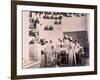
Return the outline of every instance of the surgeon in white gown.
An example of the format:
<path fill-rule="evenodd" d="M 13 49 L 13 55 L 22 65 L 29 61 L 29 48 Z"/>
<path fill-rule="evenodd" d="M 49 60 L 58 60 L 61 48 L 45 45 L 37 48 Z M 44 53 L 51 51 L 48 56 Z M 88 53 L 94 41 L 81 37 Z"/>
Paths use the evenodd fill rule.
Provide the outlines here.
<path fill-rule="evenodd" d="M 75 44 L 71 39 L 70 42 L 68 53 L 69 56 L 68 57 L 69 65 L 73 66 L 71 65 L 75 64 L 76 66 L 76 61 L 75 48 Z M 73 63 L 73 61 L 74 61 L 74 62 Z"/>

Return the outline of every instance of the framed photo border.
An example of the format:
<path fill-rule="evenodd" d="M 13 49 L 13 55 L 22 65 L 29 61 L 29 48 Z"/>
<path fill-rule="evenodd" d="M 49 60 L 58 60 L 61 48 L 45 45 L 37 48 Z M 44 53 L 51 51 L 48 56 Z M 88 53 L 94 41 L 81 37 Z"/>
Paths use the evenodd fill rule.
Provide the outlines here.
<path fill-rule="evenodd" d="M 72 4 L 57 3 L 41 2 L 25 1 L 11 1 L 11 79 L 13 80 L 20 79 L 24 79 L 39 78 L 54 77 L 68 76 L 72 76 L 87 75 L 92 75 L 97 74 L 97 6 L 95 5 L 88 5 Z M 17 75 L 17 13 L 16 15 L 17 11 L 17 5 L 29 5 L 38 6 L 42 6 L 57 7 L 61 7 L 66 8 L 64 7 L 70 8 L 74 8 L 89 9 L 94 9 L 94 71 L 78 72 L 63 73 L 59 73 L 45 74 L 29 75 Z"/>

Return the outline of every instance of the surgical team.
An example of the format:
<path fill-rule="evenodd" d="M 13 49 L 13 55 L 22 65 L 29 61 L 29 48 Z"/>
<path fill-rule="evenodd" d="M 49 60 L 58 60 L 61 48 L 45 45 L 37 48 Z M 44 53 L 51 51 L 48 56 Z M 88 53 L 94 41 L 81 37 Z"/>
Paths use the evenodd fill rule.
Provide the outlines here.
<path fill-rule="evenodd" d="M 70 66 L 81 64 L 82 62 L 81 54 L 84 54 L 84 50 L 83 46 L 80 45 L 78 41 L 79 40 L 73 40 L 72 37 L 68 37 L 66 34 L 63 38 L 63 39 L 58 38 L 57 43 L 58 44 L 54 45 L 52 40 L 46 42 L 46 44 L 45 44 L 43 49 L 42 52 L 42 53 L 46 54 L 46 64 L 48 65 L 49 64 L 53 64 L 55 61 L 57 65 L 62 64 L 68 64 Z"/>

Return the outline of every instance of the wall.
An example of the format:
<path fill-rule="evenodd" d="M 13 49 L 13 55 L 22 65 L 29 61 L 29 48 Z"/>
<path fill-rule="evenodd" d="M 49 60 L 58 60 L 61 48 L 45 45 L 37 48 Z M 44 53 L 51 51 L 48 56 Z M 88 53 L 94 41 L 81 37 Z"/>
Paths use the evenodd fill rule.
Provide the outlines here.
<path fill-rule="evenodd" d="M 28 63 L 29 61 L 29 31 L 28 33 L 29 27 L 29 12 L 22 12 L 23 18 L 22 22 L 23 20 L 23 44 L 25 44 L 21 46 L 23 46 L 23 58 L 25 64 L 25 62 Z M 27 46 L 27 44 L 28 44 L 28 45 Z"/>
<path fill-rule="evenodd" d="M 83 16 L 85 17 L 70 17 L 64 18 L 62 19 L 63 25 L 61 26 L 62 28 L 63 33 L 64 31 L 67 32 L 80 31 L 87 31 L 87 16 Z"/>
<path fill-rule="evenodd" d="M 0 80 L 10 80 L 10 74 L 11 70 L 10 72 L 11 65 L 10 67 L 11 63 L 11 47 L 10 49 L 11 45 L 11 15 L 10 11 L 11 13 L 10 9 L 11 11 L 10 6 L 10 0 L 1 0 L 0 3 Z M 91 75 L 77 76 L 65 77 L 51 78 L 35 79 L 27 79 L 30 80 L 100 80 L 100 57 L 99 59 L 100 53 L 99 55 L 100 50 L 99 49 L 98 51 L 98 74 L 96 75 Z M 65 3 L 84 4 L 98 4 L 99 8 L 98 9 L 98 15 L 99 17 L 100 15 L 100 1 L 98 0 L 35 0 L 38 1 L 45 1 L 52 2 Z M 98 26 L 100 26 L 100 18 L 98 17 Z M 100 34 L 100 27 L 98 27 L 98 34 Z M 100 46 L 100 42 L 98 42 L 98 50 L 99 48 Z M 100 41 L 100 36 L 98 36 L 98 41 Z"/>

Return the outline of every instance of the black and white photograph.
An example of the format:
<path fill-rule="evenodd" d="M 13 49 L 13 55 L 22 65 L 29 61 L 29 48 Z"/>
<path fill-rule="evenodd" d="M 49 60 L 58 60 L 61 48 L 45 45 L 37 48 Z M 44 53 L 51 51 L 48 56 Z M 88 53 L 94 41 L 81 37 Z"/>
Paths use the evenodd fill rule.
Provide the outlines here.
<path fill-rule="evenodd" d="M 16 2 L 12 2 L 12 16 L 13 14 L 12 21 L 12 71 L 12 77 L 15 79 L 38 78 L 53 77 L 66 76 L 83 75 L 96 74 L 97 72 L 97 59 L 97 33 L 97 6 L 93 5 L 88 5 L 68 4 L 54 3 L 36 2 L 32 2 L 26 1 L 28 2 L 20 1 L 14 1 Z"/>
<path fill-rule="evenodd" d="M 23 69 L 32 68 L 50 68 L 54 67 L 54 68 L 58 67 L 83 66 L 88 66 L 89 64 L 89 41 L 88 24 L 88 18 L 89 14 L 83 13 L 75 13 L 61 12 L 57 12 L 33 11 L 23 11 L 22 13 L 26 18 L 28 22 L 29 20 L 29 52 L 29 56 L 27 56 L 24 52 L 23 55 L 24 56 L 26 55 L 29 60 L 30 64 L 24 65 L 27 62 L 24 57 L 23 60 Z M 32 66 L 31 64 L 32 62 Z M 25 19 L 24 20 L 25 22 Z"/>

